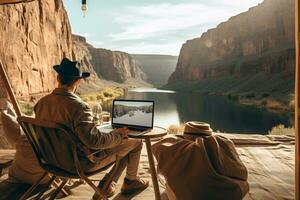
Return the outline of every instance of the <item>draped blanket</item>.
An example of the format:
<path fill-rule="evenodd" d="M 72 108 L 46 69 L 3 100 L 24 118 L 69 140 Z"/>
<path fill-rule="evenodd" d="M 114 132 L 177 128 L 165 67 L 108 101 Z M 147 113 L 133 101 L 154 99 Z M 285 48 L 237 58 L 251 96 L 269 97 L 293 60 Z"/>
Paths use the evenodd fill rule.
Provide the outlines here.
<path fill-rule="evenodd" d="M 195 142 L 188 140 L 175 137 L 166 138 L 159 142 L 153 145 L 152 149 L 158 163 L 158 169 L 160 174 L 164 175 L 168 185 L 178 200 L 201 200 L 212 199 L 217 200 L 226 199 L 237 200 L 241 199 L 247 194 L 249 187 L 247 180 L 248 175 L 247 170 L 243 163 L 240 159 L 233 143 L 229 140 L 220 136 L 209 136 L 207 137 L 200 137 Z"/>

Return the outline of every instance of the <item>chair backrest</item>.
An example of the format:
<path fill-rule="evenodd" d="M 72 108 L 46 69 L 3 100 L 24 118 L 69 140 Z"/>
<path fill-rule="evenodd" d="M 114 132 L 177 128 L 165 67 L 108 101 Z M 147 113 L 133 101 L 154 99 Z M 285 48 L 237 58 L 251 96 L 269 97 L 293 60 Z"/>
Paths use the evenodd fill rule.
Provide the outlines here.
<path fill-rule="evenodd" d="M 31 145 L 42 168 L 46 168 L 44 166 L 53 167 L 71 172 L 75 172 L 76 168 L 74 164 L 74 160 L 72 152 L 73 148 L 76 148 L 76 142 L 71 134 L 73 133 L 66 127 L 60 124 L 55 123 L 27 117 L 19 117 L 18 120 L 28 140 Z"/>

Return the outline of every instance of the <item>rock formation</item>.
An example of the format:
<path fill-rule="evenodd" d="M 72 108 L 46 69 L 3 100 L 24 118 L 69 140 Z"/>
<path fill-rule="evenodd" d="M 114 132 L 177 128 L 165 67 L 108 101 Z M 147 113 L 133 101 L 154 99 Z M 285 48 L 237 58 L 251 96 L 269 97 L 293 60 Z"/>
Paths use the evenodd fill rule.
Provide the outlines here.
<path fill-rule="evenodd" d="M 62 57 L 66 56 L 72 58 L 72 44 L 71 31 L 67 14 L 64 8 L 61 0 L 38 0 L 27 3 L 9 5 L 0 5 L 0 58 L 4 65 L 10 79 L 13 88 L 18 98 L 28 99 L 31 96 L 41 95 L 53 89 L 56 84 L 55 74 L 52 69 L 52 66 L 60 61 Z M 0 87 L 0 110 L 5 108 L 6 95 L 4 87 Z M 1 147 L 7 147 L 4 140 L 1 139 L 2 142 Z M 2 131 L 1 124 L 0 124 L 0 139 Z"/>
<path fill-rule="evenodd" d="M 0 58 L 5 67 L 17 97 L 23 99 L 37 95 L 42 95 L 52 90 L 56 85 L 56 78 L 52 66 L 59 63 L 63 57 L 68 57 L 72 59 L 77 59 L 82 62 L 82 66 L 92 74 L 92 79 L 98 79 L 98 75 L 102 78 L 119 82 L 123 82 L 130 78 L 145 79 L 145 75 L 140 69 L 133 59 L 128 54 L 121 52 L 117 52 L 101 49 L 96 49 L 86 43 L 84 37 L 78 37 L 73 40 L 69 20 L 63 5 L 62 0 L 37 0 L 32 2 L 20 4 L 4 5 L 0 5 Z M 0 96 L 5 92 L 0 88 Z M 95 67 L 96 71 L 92 68 Z"/>
<path fill-rule="evenodd" d="M 83 60 L 83 63 L 88 66 L 93 67 L 98 76 L 103 79 L 110 80 L 120 83 L 123 83 L 130 79 L 146 80 L 146 76 L 144 72 L 140 68 L 140 67 L 132 57 L 128 54 L 124 52 L 118 51 L 113 51 L 105 49 L 100 48 L 96 48 L 91 45 L 87 43 L 85 38 L 81 36 L 73 35 L 75 46 L 79 47 L 80 45 L 81 50 L 81 54 L 77 56 L 78 59 Z"/>
<path fill-rule="evenodd" d="M 91 56 L 98 56 L 98 54 L 89 52 L 94 48 L 83 45 L 83 37 L 78 41 L 73 39 L 69 22 L 68 17 L 63 5 L 62 0 L 38 0 L 27 3 L 4 5 L 0 5 L 0 58 L 6 70 L 14 91 L 18 99 L 26 100 L 44 95 L 52 90 L 56 85 L 56 77 L 52 66 L 59 63 L 63 57 L 67 57 L 80 60 L 84 69 L 91 72 L 91 80 L 99 80 L 98 76 L 92 66 L 95 66 L 95 59 Z M 144 79 L 143 73 L 128 54 L 120 52 L 114 52 L 99 49 L 94 51 L 98 52 L 100 57 L 107 60 L 104 61 L 100 59 L 102 65 L 96 65 L 99 75 L 104 78 L 121 82 L 129 78 L 137 78 Z M 5 109 L 7 97 L 6 92 L 0 80 L 0 110 Z M 1 137 L 3 130 L 0 122 L 0 148 L 9 147 L 6 141 Z M 105 70 L 110 70 L 106 74 Z"/>
<path fill-rule="evenodd" d="M 44 93 L 49 91 L 55 87 L 56 82 L 55 74 L 52 69 L 52 65 L 59 63 L 62 57 L 66 56 L 71 58 L 72 49 L 71 32 L 67 14 L 64 8 L 61 0 L 38 0 L 33 2 L 11 5 L 4 5 L 0 6 L 0 58 L 4 64 L 11 81 L 14 90 L 17 96 L 23 98 L 33 95 Z"/>
<path fill-rule="evenodd" d="M 95 80 L 99 79 L 99 78 L 92 65 L 91 60 L 93 59 L 86 44 L 86 40 L 84 37 L 80 36 L 76 36 L 72 35 L 72 41 L 73 47 L 72 52 L 74 59 L 80 62 L 84 69 L 90 72 L 91 74 L 91 75 L 88 80 Z"/>
<path fill-rule="evenodd" d="M 294 61 L 295 57 L 294 40 L 294 0 L 265 0 L 264 2 L 255 7 L 251 8 L 247 11 L 231 18 L 226 22 L 220 24 L 215 28 L 203 33 L 201 37 L 189 40 L 182 46 L 176 70 L 169 79 L 169 86 L 173 87 L 192 84 L 196 84 L 199 90 L 227 92 L 231 91 L 238 92 L 246 92 L 250 91 L 255 87 L 259 87 L 264 88 L 259 92 L 271 92 L 277 90 L 282 90 L 279 92 L 292 92 Z M 267 89 L 264 85 L 269 85 Z M 276 83 L 280 83 L 279 87 Z M 215 84 L 217 80 L 218 84 Z"/>
<path fill-rule="evenodd" d="M 160 87 L 167 84 L 169 76 L 175 71 L 176 65 L 178 58 L 178 56 L 165 55 L 157 55 L 137 54 L 131 54 L 134 60 L 135 59 L 147 76 L 147 81 L 157 87 Z"/>

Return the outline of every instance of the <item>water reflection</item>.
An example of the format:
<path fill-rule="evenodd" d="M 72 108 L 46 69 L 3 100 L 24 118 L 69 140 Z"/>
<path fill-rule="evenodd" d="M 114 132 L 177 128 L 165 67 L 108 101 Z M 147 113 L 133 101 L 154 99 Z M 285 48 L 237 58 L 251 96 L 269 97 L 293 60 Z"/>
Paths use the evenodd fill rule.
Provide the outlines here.
<path fill-rule="evenodd" d="M 233 133 L 255 133 L 266 134 L 274 125 L 283 124 L 286 126 L 290 126 L 288 114 L 277 114 L 268 112 L 264 110 L 248 106 L 243 106 L 235 102 L 223 97 L 201 95 L 196 93 L 173 93 L 170 91 L 165 91 L 142 89 L 134 90 L 128 91 L 124 98 L 127 99 L 146 99 L 155 101 L 155 119 L 154 121 L 155 125 L 167 127 L 172 124 L 178 124 L 193 120 L 198 121 L 204 121 L 210 123 L 213 129 Z"/>

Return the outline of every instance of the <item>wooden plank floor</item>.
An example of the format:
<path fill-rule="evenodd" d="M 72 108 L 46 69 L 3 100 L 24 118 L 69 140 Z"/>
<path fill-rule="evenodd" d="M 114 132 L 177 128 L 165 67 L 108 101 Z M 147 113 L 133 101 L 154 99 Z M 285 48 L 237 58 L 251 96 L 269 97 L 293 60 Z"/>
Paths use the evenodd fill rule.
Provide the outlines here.
<path fill-rule="evenodd" d="M 125 196 L 120 194 L 120 190 L 125 173 L 124 172 L 117 185 L 116 195 L 109 199 L 120 200 L 130 200 L 128 199 L 137 200 L 151 200 L 155 199 L 149 168 L 145 145 L 142 152 L 140 164 L 139 175 L 140 177 L 145 178 L 149 180 L 150 185 L 147 189 L 140 193 L 133 195 L 129 196 Z M 14 184 L 4 181 L 7 177 L 7 170 L 4 170 L 5 175 L 0 178 L 0 200 L 8 199 L 12 200 L 17 199 L 26 191 L 29 185 L 23 184 Z M 94 193 L 93 189 L 86 184 L 83 184 L 71 190 L 71 193 L 72 194 L 62 199 L 70 200 L 74 200 L 91 199 Z M 166 200 L 167 197 L 164 191 L 164 187 L 160 183 L 160 189 L 162 200 Z M 92 179 L 99 180 L 104 176 L 104 173 L 101 173 L 92 177 Z M 7 154 L 7 150 L 0 150 L 0 158 Z"/>
<path fill-rule="evenodd" d="M 249 176 L 248 180 L 250 185 L 250 191 L 243 200 L 277 199 L 279 200 L 290 199 L 294 199 L 295 189 L 294 175 L 295 169 L 294 157 L 295 153 L 293 139 L 286 140 L 287 138 L 283 140 L 278 138 L 280 136 L 275 136 L 280 141 L 285 141 L 281 144 L 277 145 L 257 145 L 257 141 L 254 141 L 255 145 L 244 145 L 237 147 L 240 157 L 247 167 L 248 168 Z M 143 178 L 147 178 L 150 182 L 150 187 L 144 191 L 134 196 L 124 196 L 120 194 L 120 189 L 124 175 L 120 178 L 117 188 L 116 195 L 109 199 L 120 200 L 127 200 L 131 199 L 136 200 L 151 200 L 155 199 L 154 192 L 152 185 L 145 145 L 142 151 L 139 174 Z M 0 177 L 0 200 L 8 199 L 11 200 L 17 199 L 30 186 L 22 184 L 8 184 L 7 182 L 3 182 L 7 177 L 7 175 Z M 71 190 L 71 194 L 63 199 L 69 200 L 90 199 L 94 192 L 86 183 Z M 166 200 L 167 198 L 161 183 L 160 185 L 160 189 L 162 200 Z M 249 143 L 249 136 L 237 135 L 230 135 L 235 140 L 239 138 L 246 138 Z M 93 177 L 93 179 L 100 180 L 104 176 L 104 172 Z M 6 153 L 7 155 L 7 150 L 0 150 L 0 158 Z M 263 139 L 263 136 L 257 136 L 257 138 Z"/>

